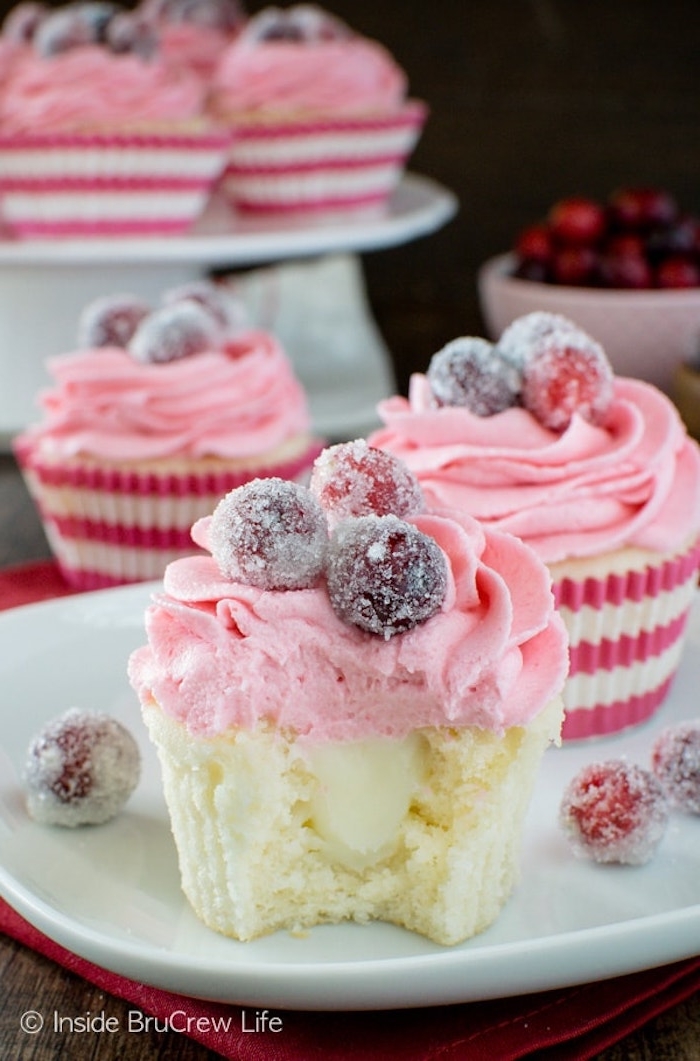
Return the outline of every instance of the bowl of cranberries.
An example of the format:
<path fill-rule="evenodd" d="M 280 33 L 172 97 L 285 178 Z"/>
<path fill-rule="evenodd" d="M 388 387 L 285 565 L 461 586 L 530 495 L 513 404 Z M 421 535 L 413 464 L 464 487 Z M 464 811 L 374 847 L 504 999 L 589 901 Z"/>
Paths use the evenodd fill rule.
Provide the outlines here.
<path fill-rule="evenodd" d="M 572 320 L 602 344 L 617 374 L 645 379 L 671 394 L 676 366 L 700 361 L 700 216 L 684 211 L 667 189 L 647 187 L 624 187 L 612 192 L 605 201 L 576 195 L 556 201 L 543 219 L 519 231 L 509 252 L 488 260 L 480 270 L 478 280 L 481 309 L 488 332 L 496 339 L 515 318 L 537 310 L 558 313 Z"/>

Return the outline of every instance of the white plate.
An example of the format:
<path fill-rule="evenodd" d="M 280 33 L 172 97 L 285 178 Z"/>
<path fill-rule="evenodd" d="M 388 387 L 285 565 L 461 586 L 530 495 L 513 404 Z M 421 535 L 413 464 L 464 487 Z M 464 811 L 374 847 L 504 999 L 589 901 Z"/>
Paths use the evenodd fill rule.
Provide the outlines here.
<path fill-rule="evenodd" d="M 34 926 L 83 957 L 133 979 L 192 996 L 273 1008 L 351 1010 L 418 1006 L 487 999 L 592 981 L 678 960 L 700 952 L 700 819 L 676 814 L 656 858 L 645 867 L 602 866 L 573 859 L 556 824 L 557 807 L 565 782 L 584 762 L 623 754 L 644 764 L 655 733 L 662 725 L 693 715 L 700 679 L 700 607 L 695 608 L 687 651 L 671 697 L 656 720 L 629 735 L 547 752 L 525 834 L 522 882 L 493 928 L 463 945 L 446 950 L 403 930 L 382 924 L 324 926 L 299 939 L 283 932 L 245 945 L 210 932 L 196 920 L 179 891 L 177 866 L 154 755 L 142 731 L 137 706 L 124 672 L 128 652 L 143 641 L 142 614 L 153 587 L 144 585 L 100 592 L 18 609 L 0 615 L 0 678 L 4 703 L 0 756 L 0 892 Z M 44 721 L 72 705 L 107 710 L 127 723 L 139 740 L 144 754 L 144 777 L 126 810 L 109 825 L 76 831 L 41 828 L 26 816 L 18 774 L 29 738 Z"/>
<path fill-rule="evenodd" d="M 201 218 L 188 233 L 180 236 L 0 241 L 0 265 L 65 263 L 75 264 L 200 262 L 208 265 L 229 267 L 332 251 L 371 250 L 396 245 L 428 234 L 444 225 L 457 211 L 457 201 L 455 195 L 430 178 L 406 173 L 385 212 L 370 212 L 348 218 L 341 215 L 315 222 L 308 220 L 274 221 L 236 217 L 221 199 L 214 198 Z"/>

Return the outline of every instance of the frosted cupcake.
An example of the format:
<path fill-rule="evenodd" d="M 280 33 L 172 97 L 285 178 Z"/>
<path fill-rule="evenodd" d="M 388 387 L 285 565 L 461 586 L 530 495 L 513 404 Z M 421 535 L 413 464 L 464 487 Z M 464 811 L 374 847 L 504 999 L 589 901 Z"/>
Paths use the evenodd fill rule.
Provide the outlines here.
<path fill-rule="evenodd" d="M 379 407 L 385 425 L 370 441 L 402 457 L 418 476 L 430 504 L 459 506 L 489 526 L 516 534 L 533 547 L 552 572 L 555 595 L 569 631 L 571 646 L 570 676 L 564 694 L 566 713 L 563 733 L 566 740 L 613 733 L 649 718 L 666 699 L 681 655 L 688 612 L 695 595 L 700 557 L 700 449 L 688 436 L 674 406 L 657 388 L 636 379 L 614 377 L 602 348 L 568 320 L 539 312 L 513 322 L 496 345 L 472 336 L 456 340 L 434 356 L 427 373 L 412 376 L 408 399 L 396 396 Z"/>
<path fill-rule="evenodd" d="M 414 510 L 419 496 L 383 467 L 375 483 L 376 463 L 367 447 L 350 442 L 323 454 L 309 490 L 272 480 L 249 484 L 223 498 L 212 515 L 193 527 L 193 540 L 213 553 L 172 563 L 146 618 L 148 643 L 131 655 L 129 673 L 160 760 L 185 894 L 199 917 L 211 928 L 244 941 L 280 929 L 301 930 L 323 922 L 382 920 L 400 925 L 444 945 L 456 944 L 482 930 L 497 917 L 517 881 L 522 823 L 543 751 L 558 736 L 562 712 L 559 694 L 566 670 L 566 637 L 554 604 L 547 570 L 530 549 L 511 536 L 485 530 L 468 516 Z M 402 516 L 388 514 L 399 494 L 403 496 Z M 364 480 L 348 499 L 343 483 Z"/>
<path fill-rule="evenodd" d="M 379 43 L 366 39 L 313 4 L 299 4 L 284 10 L 269 7 L 250 19 L 234 43 L 225 51 L 214 77 L 211 108 L 216 118 L 234 127 L 235 135 L 222 188 L 238 211 L 262 214 L 312 214 L 318 216 L 341 210 L 376 210 L 385 205 L 396 187 L 425 122 L 428 108 L 422 102 L 407 99 L 407 76 Z"/>
<path fill-rule="evenodd" d="M 203 211 L 224 166 L 231 136 L 205 116 L 206 85 L 193 71 L 167 63 L 159 53 L 157 37 L 145 26 L 136 35 L 122 34 L 116 4 L 79 3 L 48 11 L 36 22 L 21 58 L 14 60 L 0 87 L 0 215 L 9 234 L 18 238 L 128 236 L 177 234 L 186 231 Z"/>
<path fill-rule="evenodd" d="M 189 529 L 194 519 L 210 511 L 222 495 L 256 475 L 305 479 L 321 446 L 311 433 L 306 397 L 281 346 L 272 335 L 244 326 L 237 317 L 238 306 L 225 301 L 214 286 L 197 285 L 167 293 L 162 307 L 152 308 L 133 296 L 109 296 L 87 306 L 81 325 L 80 349 L 47 362 L 55 385 L 41 396 L 44 420 L 20 434 L 13 443 L 28 486 L 42 515 L 47 536 L 67 582 L 82 589 L 160 578 L 168 562 L 192 551 Z"/>

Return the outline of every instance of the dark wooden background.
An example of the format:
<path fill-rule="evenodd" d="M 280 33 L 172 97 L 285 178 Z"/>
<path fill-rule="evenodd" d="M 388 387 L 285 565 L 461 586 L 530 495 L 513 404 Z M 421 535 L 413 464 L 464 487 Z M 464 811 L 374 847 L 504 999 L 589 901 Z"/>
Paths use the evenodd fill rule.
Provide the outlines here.
<path fill-rule="evenodd" d="M 399 390 L 405 390 L 410 372 L 424 368 L 432 353 L 455 335 L 483 332 L 474 281 L 482 260 L 507 248 L 518 228 L 542 215 L 556 198 L 576 193 L 604 196 L 618 184 L 661 184 L 673 192 L 687 210 L 700 211 L 700 5 L 694 0 L 341 0 L 327 5 L 357 29 L 386 43 L 409 73 L 413 94 L 429 101 L 432 113 L 410 168 L 433 177 L 456 192 L 461 204 L 459 215 L 444 230 L 408 245 L 363 256 L 370 305 L 394 357 Z M 19 1015 L 28 1008 L 74 1012 L 107 1010 L 122 1018 L 128 1008 L 5 940 L 0 949 L 0 1053 L 3 1058 L 44 1061 L 55 1058 L 146 1061 L 204 1061 L 214 1056 L 178 1035 L 84 1037 L 58 1043 L 49 1036 L 26 1037 L 18 1030 Z M 700 1000 L 694 997 L 599 1056 L 599 1061 L 695 1061 L 700 1055 Z M 0 457 L 0 565 L 47 555 L 46 541 L 10 457 Z M 251 13 L 263 5 L 249 2 Z"/>

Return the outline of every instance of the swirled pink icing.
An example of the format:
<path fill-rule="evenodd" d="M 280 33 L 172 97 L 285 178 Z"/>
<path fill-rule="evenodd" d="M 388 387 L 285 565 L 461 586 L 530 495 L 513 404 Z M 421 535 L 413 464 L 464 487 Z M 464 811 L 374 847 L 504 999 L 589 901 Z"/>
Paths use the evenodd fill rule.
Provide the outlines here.
<path fill-rule="evenodd" d="M 255 42 L 241 36 L 224 53 L 215 74 L 212 95 L 212 107 L 220 117 L 241 112 L 279 115 L 300 112 L 307 114 L 331 113 L 335 115 L 363 114 L 398 110 L 405 99 L 407 87 L 406 76 L 385 48 L 377 42 L 355 36 L 347 40 L 305 44 L 282 41 Z"/>
<path fill-rule="evenodd" d="M 422 531 L 434 537 L 448 559 L 448 592 L 441 610 L 423 623 L 387 641 L 344 622 L 333 612 L 324 582 L 311 589 L 271 591 L 225 580 L 210 555 L 173 562 L 165 572 L 164 591 L 146 611 L 148 643 L 130 656 L 129 677 L 144 704 L 154 698 L 165 713 L 183 722 L 194 735 L 215 736 L 235 727 L 251 728 L 264 720 L 312 742 L 357 740 L 377 736 L 399 738 L 422 726 L 476 726 L 497 732 L 529 721 L 561 690 L 568 663 L 564 628 L 554 608 L 549 573 L 533 552 L 512 536 L 486 530 L 471 518 L 450 513 L 425 513 L 410 520 Z M 204 549 L 208 548 L 208 517 L 193 527 L 193 538 Z"/>
<path fill-rule="evenodd" d="M 399 455 L 417 475 L 430 504 L 456 506 L 494 528 L 516 534 L 532 546 L 546 563 L 594 555 L 627 545 L 664 552 L 680 546 L 694 530 L 700 529 L 700 448 L 689 437 L 671 400 L 653 386 L 635 379 L 616 378 L 613 404 L 603 426 L 594 426 L 576 414 L 563 433 L 547 430 L 524 408 L 514 407 L 490 417 L 478 417 L 462 407 L 435 408 L 426 376 L 416 373 L 411 380 L 408 400 L 397 395 L 380 404 L 379 413 L 386 426 L 371 435 L 369 442 Z"/>
<path fill-rule="evenodd" d="M 205 85 L 193 73 L 158 60 L 144 60 L 134 55 L 116 55 L 97 45 L 86 45 L 49 57 L 41 57 L 32 53 L 17 61 L 8 75 L 0 95 L 0 130 L 5 133 L 26 132 L 51 132 L 90 128 L 132 127 L 164 122 L 183 122 L 201 115 L 204 107 Z"/>
<path fill-rule="evenodd" d="M 52 357 L 47 364 L 56 384 L 39 398 L 46 414 L 44 422 L 24 432 L 27 439 L 39 439 L 43 454 L 70 457 L 80 452 L 112 460 L 151 459 L 175 455 L 244 458 L 265 453 L 310 428 L 305 394 L 284 351 L 273 336 L 253 329 L 236 336 L 223 347 L 162 364 L 138 364 L 127 351 L 112 346 Z"/>
<path fill-rule="evenodd" d="M 232 34 L 207 26 L 200 26 L 187 21 L 181 23 L 167 23 L 159 27 L 159 50 L 165 62 L 176 67 L 183 67 L 192 71 L 202 78 L 211 78 L 222 55 L 232 38 Z"/>

